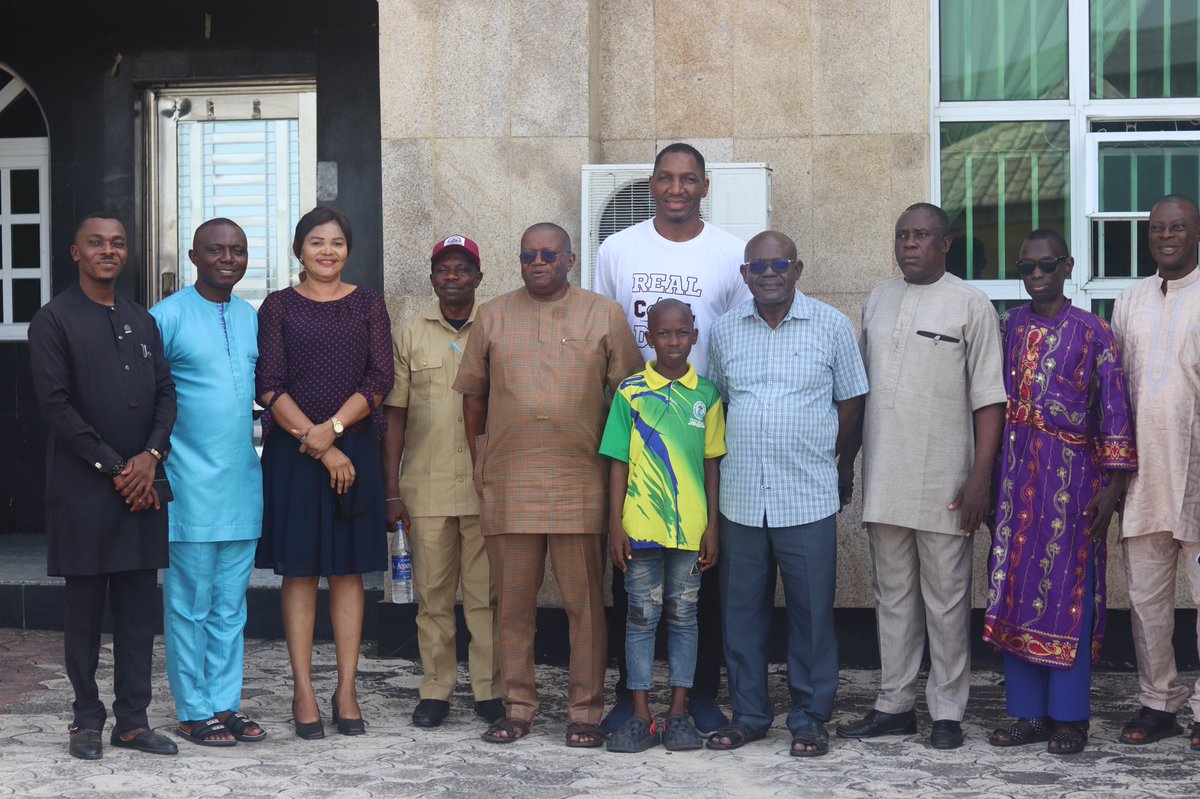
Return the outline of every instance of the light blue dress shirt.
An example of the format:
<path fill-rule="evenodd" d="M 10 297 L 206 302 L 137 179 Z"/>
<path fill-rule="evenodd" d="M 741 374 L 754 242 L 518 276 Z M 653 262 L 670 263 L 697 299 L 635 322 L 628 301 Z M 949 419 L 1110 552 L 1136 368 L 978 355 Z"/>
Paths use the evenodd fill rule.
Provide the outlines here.
<path fill-rule="evenodd" d="M 721 463 L 720 510 L 727 519 L 750 527 L 787 527 L 813 523 L 840 510 L 835 452 L 839 424 L 836 403 L 868 393 L 868 383 L 852 323 L 843 313 L 798 291 L 789 312 L 775 330 L 760 317 L 753 299 L 734 307 L 713 325 L 709 348 L 709 379 L 717 386 L 728 405 L 726 424 L 727 455 Z"/>
<path fill-rule="evenodd" d="M 211 303 L 190 286 L 157 303 L 150 311 L 157 321 L 177 392 L 178 414 L 171 438 L 171 451 L 165 466 L 176 499 L 168 506 L 171 542 L 211 542 L 256 539 L 261 535 L 263 501 L 261 467 L 253 445 L 253 410 L 257 348 L 257 313 L 247 302 L 235 296 L 229 303 Z"/>

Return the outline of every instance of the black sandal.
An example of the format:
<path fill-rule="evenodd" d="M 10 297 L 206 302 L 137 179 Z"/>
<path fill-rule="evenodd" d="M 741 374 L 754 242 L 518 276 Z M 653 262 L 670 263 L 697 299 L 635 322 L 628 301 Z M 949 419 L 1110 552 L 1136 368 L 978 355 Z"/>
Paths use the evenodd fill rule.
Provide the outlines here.
<path fill-rule="evenodd" d="M 796 757 L 813 757 L 822 756 L 828 753 L 829 736 L 822 723 L 813 722 L 802 727 L 793 734 L 790 751 L 790 755 Z M 814 749 L 804 748 L 810 746 L 815 747 Z"/>
<path fill-rule="evenodd" d="M 217 718 L 232 734 L 238 742 L 257 742 L 267 738 L 267 732 L 256 722 L 243 713 L 236 711 L 227 711 L 217 714 Z M 259 727 L 260 732 L 256 734 L 246 734 L 246 729 L 251 726 Z"/>
<path fill-rule="evenodd" d="M 1008 747 L 1045 742 L 1050 740 L 1052 731 L 1052 720 L 1048 717 L 1030 717 L 1019 719 L 1013 724 L 1006 728 L 996 728 L 988 739 L 988 743 L 997 747 Z"/>
<path fill-rule="evenodd" d="M 1082 752 L 1088 739 L 1089 722 L 1085 720 L 1078 722 L 1056 722 L 1054 732 L 1050 735 L 1047 747 L 1047 753 L 1058 755 L 1072 755 Z"/>
<path fill-rule="evenodd" d="M 178 736 L 190 742 L 201 746 L 220 747 L 229 747 L 237 745 L 237 740 L 209 740 L 214 736 L 231 731 L 215 717 L 204 720 L 193 722 L 181 722 L 181 725 L 176 727 L 175 731 Z M 182 724 L 192 724 L 191 730 L 184 729 Z"/>
<path fill-rule="evenodd" d="M 713 750 L 726 751 L 740 748 L 748 743 L 761 739 L 766 733 L 756 734 L 745 725 L 734 722 L 716 731 L 706 742 L 706 747 Z M 717 739 L 722 738 L 729 739 L 729 743 L 720 743 Z"/>
<path fill-rule="evenodd" d="M 1126 723 L 1118 740 L 1122 743 L 1132 745 L 1145 745 L 1182 733 L 1182 727 L 1176 723 L 1176 714 L 1158 710 L 1143 706 L 1139 710 L 1136 718 Z M 1132 731 L 1139 731 L 1144 734 L 1141 738 L 1128 735 Z"/>
<path fill-rule="evenodd" d="M 1196 721 L 1192 726 L 1189 733 L 1190 740 L 1189 744 L 1192 751 L 1200 751 L 1200 721 Z"/>

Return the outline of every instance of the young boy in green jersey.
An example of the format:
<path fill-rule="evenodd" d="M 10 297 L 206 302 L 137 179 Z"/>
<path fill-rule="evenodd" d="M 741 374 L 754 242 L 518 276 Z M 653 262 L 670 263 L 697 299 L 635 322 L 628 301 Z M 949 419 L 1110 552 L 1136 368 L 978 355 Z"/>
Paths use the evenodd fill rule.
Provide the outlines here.
<path fill-rule="evenodd" d="M 696 609 L 702 572 L 715 566 L 718 554 L 718 459 L 726 453 L 724 411 L 717 388 L 694 371 L 687 359 L 698 337 L 690 307 L 676 299 L 663 299 L 649 309 L 647 333 L 657 357 L 645 370 L 624 380 L 614 398 L 599 451 L 611 459 L 609 553 L 615 567 L 624 572 L 629 602 L 626 637 L 627 682 L 634 701 L 633 715 L 608 739 L 608 751 L 636 753 L 662 742 L 669 750 L 699 749 L 703 743 L 686 713 L 687 696 L 695 672 L 698 639 Z M 656 631 L 661 616 L 668 624 L 668 653 L 671 702 L 662 730 L 648 709 Z"/>

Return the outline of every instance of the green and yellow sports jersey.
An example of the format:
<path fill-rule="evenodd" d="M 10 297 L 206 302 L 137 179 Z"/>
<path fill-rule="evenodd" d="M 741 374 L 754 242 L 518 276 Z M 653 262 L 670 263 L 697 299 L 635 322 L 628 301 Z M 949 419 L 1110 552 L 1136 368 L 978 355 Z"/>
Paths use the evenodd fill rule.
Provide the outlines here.
<path fill-rule="evenodd" d="M 720 457 L 727 452 L 724 441 L 725 419 L 719 392 L 711 382 L 697 375 L 691 365 L 684 377 L 671 382 L 656 372 L 652 361 L 645 370 L 622 381 L 612 405 L 599 450 L 602 455 L 630 464 L 622 524 L 634 548 L 662 547 L 697 551 L 708 521 L 704 476 L 704 459 Z"/>

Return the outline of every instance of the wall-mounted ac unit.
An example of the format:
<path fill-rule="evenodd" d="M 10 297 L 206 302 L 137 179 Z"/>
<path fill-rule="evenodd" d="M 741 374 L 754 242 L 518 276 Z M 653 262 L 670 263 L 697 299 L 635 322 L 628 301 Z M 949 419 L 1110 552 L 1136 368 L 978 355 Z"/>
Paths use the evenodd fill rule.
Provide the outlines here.
<path fill-rule="evenodd" d="M 579 249 L 582 287 L 592 289 L 594 285 L 594 265 L 599 245 L 610 235 L 654 216 L 654 203 L 649 191 L 649 182 L 654 164 L 594 164 L 582 166 L 582 226 L 583 240 Z M 706 220 L 745 240 L 771 227 L 771 167 L 765 163 L 720 163 L 707 165 L 706 172 L 710 182 L 709 194 L 701 201 L 701 216 Z"/>

